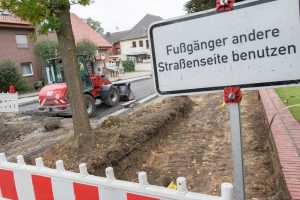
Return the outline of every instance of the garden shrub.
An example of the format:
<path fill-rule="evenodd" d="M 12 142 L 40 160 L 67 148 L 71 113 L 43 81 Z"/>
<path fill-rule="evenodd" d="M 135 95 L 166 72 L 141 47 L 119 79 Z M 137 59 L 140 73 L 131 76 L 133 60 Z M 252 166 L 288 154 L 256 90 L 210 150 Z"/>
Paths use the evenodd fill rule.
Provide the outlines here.
<path fill-rule="evenodd" d="M 5 92 L 9 91 L 9 88 L 10 84 L 14 84 L 17 91 L 28 91 L 32 89 L 20 75 L 18 72 L 16 64 L 10 60 L 2 60 L 4 61 L 0 61 L 0 92 Z"/>
<path fill-rule="evenodd" d="M 122 61 L 122 65 L 124 69 L 125 72 L 130 72 L 135 71 L 135 63 L 131 60 L 125 60 L 127 61 Z"/>
<path fill-rule="evenodd" d="M 34 84 L 34 89 L 37 90 L 42 89 L 40 88 L 44 87 L 44 81 L 42 80 L 39 81 Z"/>
<path fill-rule="evenodd" d="M 15 85 L 16 91 L 21 92 L 28 92 L 33 90 L 33 88 L 27 84 L 26 80 L 22 77 L 20 77 L 20 78 L 16 84 Z"/>

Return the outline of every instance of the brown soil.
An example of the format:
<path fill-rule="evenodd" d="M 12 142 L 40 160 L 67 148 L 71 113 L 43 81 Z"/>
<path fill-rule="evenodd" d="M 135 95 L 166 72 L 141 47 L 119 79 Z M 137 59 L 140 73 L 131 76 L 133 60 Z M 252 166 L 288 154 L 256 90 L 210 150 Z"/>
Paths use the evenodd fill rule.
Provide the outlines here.
<path fill-rule="evenodd" d="M 220 186 L 222 182 L 233 182 L 231 158 L 231 140 L 229 122 L 229 111 L 226 109 L 217 109 L 218 105 L 222 102 L 222 94 L 210 94 L 191 98 L 195 105 L 188 119 L 184 119 L 179 121 L 177 126 L 172 127 L 167 130 L 165 134 L 160 137 L 155 138 L 144 146 L 141 150 L 130 155 L 125 159 L 122 160 L 114 167 L 118 178 L 133 181 L 137 181 L 136 171 L 146 171 L 149 175 L 149 183 L 165 186 L 176 179 L 179 175 L 187 178 L 188 186 L 189 190 L 202 193 L 216 195 L 220 195 Z M 269 149 L 270 141 L 268 137 L 268 133 L 264 123 L 264 115 L 256 92 L 246 92 L 242 103 L 243 147 L 245 163 L 245 182 L 247 199 L 268 199 L 279 200 L 288 199 L 283 188 L 276 188 L 273 167 Z"/>
<path fill-rule="evenodd" d="M 177 98 L 171 98 L 160 103 L 143 108 L 138 111 L 126 116 L 108 118 L 102 125 L 94 131 L 93 135 L 87 137 L 80 137 L 66 141 L 55 146 L 48 152 L 43 155 L 46 165 L 53 167 L 54 162 L 59 159 L 64 160 L 67 169 L 77 171 L 78 165 L 83 162 L 89 166 L 89 172 L 95 175 L 103 175 L 105 167 L 115 164 L 126 155 L 133 151 L 133 150 L 142 148 L 143 144 L 151 138 L 155 137 L 173 121 L 187 115 L 192 106 L 192 103 L 190 99 L 186 97 L 181 97 Z"/>
<path fill-rule="evenodd" d="M 69 128 L 59 128 L 60 124 L 61 118 L 49 117 L 38 115 L 33 115 L 29 116 L 22 114 L 4 113 L 0 113 L 0 152 L 5 152 L 7 159 L 11 161 L 15 160 L 15 155 L 22 155 L 26 156 L 31 154 L 34 152 L 41 152 L 43 151 L 64 138 L 69 137 L 72 133 Z"/>
<path fill-rule="evenodd" d="M 16 114 L 8 113 L 0 113 L 0 139 L 1 137 L 0 144 L 0 152 L 4 152 L 8 146 L 11 142 L 15 142 L 17 140 L 21 140 L 27 135 L 31 133 L 35 130 L 37 129 L 34 124 L 31 123 L 33 119 L 31 117 L 21 116 Z"/>
<path fill-rule="evenodd" d="M 231 137 L 229 123 L 229 110 L 218 108 L 223 99 L 221 94 L 208 94 L 199 96 L 170 98 L 160 103 L 153 104 L 128 115 L 110 118 L 90 136 L 67 140 L 55 146 L 49 151 L 43 155 L 47 166 L 53 167 L 55 161 L 60 159 L 64 160 L 66 169 L 78 171 L 78 165 L 82 162 L 87 163 L 89 172 L 94 175 L 104 176 L 104 168 L 109 165 L 114 167 L 117 178 L 124 180 L 137 181 L 137 171 L 147 171 L 150 184 L 166 186 L 180 176 L 187 177 L 188 189 L 191 191 L 215 195 L 220 195 L 220 183 L 227 182 L 233 183 L 231 157 Z M 243 145 L 245 164 L 245 180 L 247 199 L 260 200 L 281 200 L 288 199 L 283 186 L 276 186 L 276 180 L 280 177 L 273 171 L 279 171 L 277 166 L 273 167 L 268 131 L 264 123 L 264 116 L 257 92 L 253 91 L 244 93 L 242 107 Z M 34 159 L 33 155 L 30 160 Z"/>

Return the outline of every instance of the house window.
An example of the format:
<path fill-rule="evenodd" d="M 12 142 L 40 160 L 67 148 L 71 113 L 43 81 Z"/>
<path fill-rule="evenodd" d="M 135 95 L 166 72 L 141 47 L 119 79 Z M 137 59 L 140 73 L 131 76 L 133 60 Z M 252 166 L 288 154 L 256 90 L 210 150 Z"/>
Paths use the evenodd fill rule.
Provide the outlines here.
<path fill-rule="evenodd" d="M 132 47 L 135 48 L 136 48 L 136 41 L 133 41 L 132 43 Z"/>
<path fill-rule="evenodd" d="M 143 47 L 143 41 L 139 41 L 139 47 Z"/>
<path fill-rule="evenodd" d="M 146 40 L 146 48 L 149 49 L 149 40 Z"/>
<path fill-rule="evenodd" d="M 32 64 L 33 63 L 22 63 L 21 66 L 21 71 L 23 76 L 31 76 L 33 75 Z"/>
<path fill-rule="evenodd" d="M 17 48 L 29 48 L 27 35 L 16 35 L 16 40 Z"/>

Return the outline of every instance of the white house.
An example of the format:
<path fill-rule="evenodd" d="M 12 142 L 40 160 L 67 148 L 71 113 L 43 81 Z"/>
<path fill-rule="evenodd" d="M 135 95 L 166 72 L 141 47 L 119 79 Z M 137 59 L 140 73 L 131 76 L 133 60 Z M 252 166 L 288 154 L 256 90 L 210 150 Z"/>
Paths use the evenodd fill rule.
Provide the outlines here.
<path fill-rule="evenodd" d="M 138 22 L 124 37 L 120 39 L 120 44 L 122 57 L 126 59 L 130 59 L 137 63 L 139 63 L 148 62 L 150 58 L 150 47 L 148 37 L 148 28 L 150 24 L 156 21 L 162 20 L 162 18 L 158 16 L 148 14 Z"/>

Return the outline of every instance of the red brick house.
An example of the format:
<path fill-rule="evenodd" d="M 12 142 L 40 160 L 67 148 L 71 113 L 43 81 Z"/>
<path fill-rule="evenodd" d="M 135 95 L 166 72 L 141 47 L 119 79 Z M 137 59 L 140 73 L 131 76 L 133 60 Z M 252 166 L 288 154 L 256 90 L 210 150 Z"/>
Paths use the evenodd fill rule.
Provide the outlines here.
<path fill-rule="evenodd" d="M 11 60 L 16 63 L 19 68 L 20 73 L 30 85 L 32 85 L 41 79 L 41 69 L 38 60 L 33 51 L 34 45 L 34 41 L 31 40 L 29 36 L 35 32 L 35 29 L 28 22 L 24 21 L 17 17 L 11 14 L 6 12 L 7 11 L 0 10 L 0 61 L 7 59 Z"/>

